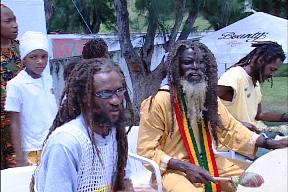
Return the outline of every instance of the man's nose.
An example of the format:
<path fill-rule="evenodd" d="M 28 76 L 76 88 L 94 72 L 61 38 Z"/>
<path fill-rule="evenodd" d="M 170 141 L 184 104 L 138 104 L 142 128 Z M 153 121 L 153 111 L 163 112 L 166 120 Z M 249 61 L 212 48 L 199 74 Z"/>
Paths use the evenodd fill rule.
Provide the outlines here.
<path fill-rule="evenodd" d="M 118 96 L 115 94 L 114 94 L 110 100 L 110 104 L 115 105 L 120 105 L 122 102 L 123 98 Z"/>
<path fill-rule="evenodd" d="M 37 61 L 37 64 L 41 66 L 45 65 L 45 59 L 41 58 L 40 57 Z"/>
<path fill-rule="evenodd" d="M 190 68 L 193 69 L 199 69 L 199 64 L 198 63 L 194 61 L 195 62 L 191 63 Z"/>
<path fill-rule="evenodd" d="M 18 24 L 15 20 L 12 25 L 13 28 L 18 28 Z"/>

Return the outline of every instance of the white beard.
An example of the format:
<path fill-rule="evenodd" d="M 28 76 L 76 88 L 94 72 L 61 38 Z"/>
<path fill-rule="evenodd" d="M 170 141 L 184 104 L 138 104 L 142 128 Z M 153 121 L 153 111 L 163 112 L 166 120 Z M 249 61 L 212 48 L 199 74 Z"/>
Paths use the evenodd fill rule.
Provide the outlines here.
<path fill-rule="evenodd" d="M 193 127 L 197 116 L 197 118 L 201 117 L 202 113 L 202 111 L 206 111 L 206 109 L 204 105 L 205 103 L 207 86 L 207 82 L 205 81 L 200 82 L 195 84 L 189 82 L 185 80 L 181 80 L 180 83 L 182 85 L 183 93 L 185 93 L 187 105 L 187 115 L 190 120 L 190 125 Z"/>

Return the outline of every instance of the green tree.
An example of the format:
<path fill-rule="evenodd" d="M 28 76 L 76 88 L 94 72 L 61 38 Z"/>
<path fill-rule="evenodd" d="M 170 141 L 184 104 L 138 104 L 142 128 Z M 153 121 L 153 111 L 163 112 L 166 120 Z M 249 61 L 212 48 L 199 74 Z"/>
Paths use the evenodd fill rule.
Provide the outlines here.
<path fill-rule="evenodd" d="M 79 33 L 83 32 L 87 34 L 91 33 L 98 33 L 100 29 L 100 25 L 103 24 L 107 28 L 111 30 L 115 30 L 115 24 L 116 20 L 114 8 L 113 0 L 53 0 L 54 9 L 53 10 L 53 17 L 47 20 L 50 25 L 48 30 L 50 31 L 75 32 Z M 81 15 L 77 12 L 76 6 L 81 14 Z M 53 1 L 51 0 L 44 0 L 47 1 Z M 44 9 L 46 9 L 47 4 Z M 82 14 L 83 20 L 81 17 Z"/>
<path fill-rule="evenodd" d="M 250 13 L 244 13 L 244 0 L 205 0 L 203 6 L 202 13 L 203 15 L 210 23 L 213 26 L 214 30 L 218 30 L 232 23 L 245 17 Z"/>
<path fill-rule="evenodd" d="M 116 12 L 119 39 L 121 51 L 127 64 L 132 83 L 133 93 L 133 102 L 135 114 L 139 114 L 140 103 L 146 98 L 157 91 L 160 86 L 163 79 L 166 75 L 166 70 L 167 66 L 163 60 L 154 70 L 151 70 L 151 65 L 152 55 L 154 51 L 154 40 L 158 31 L 163 32 L 163 36 L 165 40 L 164 48 L 169 51 L 172 45 L 177 41 L 182 40 L 187 38 L 198 15 L 202 1 L 200 0 L 191 0 L 191 4 L 186 2 L 186 0 L 168 1 L 146 0 L 140 1 L 136 1 L 136 6 L 142 3 L 143 13 L 147 14 L 147 31 L 144 37 L 144 43 L 140 52 L 134 49 L 130 39 L 129 16 L 126 0 L 114 0 Z M 173 16 L 174 22 L 173 26 L 169 27 L 165 26 L 165 21 L 162 20 L 162 15 Z M 166 12 L 164 4 L 167 4 L 166 8 L 173 7 L 173 12 Z M 163 11 L 161 6 L 160 2 L 163 2 Z M 187 13 L 187 17 L 184 20 L 184 14 Z M 135 120 L 139 120 L 137 115 Z M 179 36 L 176 35 L 181 31 Z"/>
<path fill-rule="evenodd" d="M 268 0 L 253 0 L 252 3 L 252 5 L 254 10 L 263 12 L 267 13 L 280 17 L 287 19 L 288 18 L 287 11 L 288 9 L 288 5 L 287 0 L 272 0 L 274 1 Z"/>
<path fill-rule="evenodd" d="M 47 31 L 50 31 L 50 22 L 54 12 L 54 8 L 53 1 L 51 0 L 44 0 L 45 16 L 46 21 L 46 25 Z"/>

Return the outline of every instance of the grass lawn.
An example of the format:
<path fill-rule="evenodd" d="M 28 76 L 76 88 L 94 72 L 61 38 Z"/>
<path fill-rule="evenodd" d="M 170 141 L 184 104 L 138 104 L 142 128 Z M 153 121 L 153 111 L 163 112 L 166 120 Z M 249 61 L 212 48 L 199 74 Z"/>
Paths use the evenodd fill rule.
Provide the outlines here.
<path fill-rule="evenodd" d="M 277 112 L 281 113 L 288 112 L 288 78 L 287 76 L 285 77 L 273 77 L 273 85 L 271 89 L 271 84 L 272 83 L 265 81 L 261 87 L 262 97 L 262 110 L 266 111 Z M 270 125 L 275 125 L 275 123 L 266 123 Z"/>

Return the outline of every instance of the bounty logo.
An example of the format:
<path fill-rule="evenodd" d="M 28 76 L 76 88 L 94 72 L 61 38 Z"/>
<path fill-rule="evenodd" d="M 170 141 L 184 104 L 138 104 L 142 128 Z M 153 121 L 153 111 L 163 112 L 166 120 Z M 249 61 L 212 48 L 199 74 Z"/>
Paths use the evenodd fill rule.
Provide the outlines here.
<path fill-rule="evenodd" d="M 219 40 L 222 39 L 247 39 L 244 41 L 248 42 L 251 42 L 266 38 L 266 34 L 267 36 L 268 32 L 263 32 L 249 33 L 237 34 L 234 32 L 226 32 L 220 35 L 222 36 L 218 38 Z"/>

